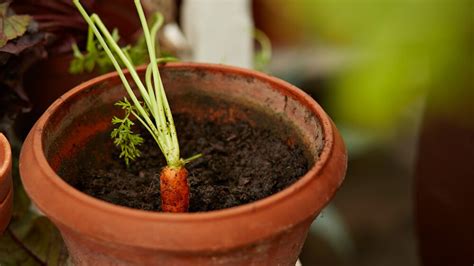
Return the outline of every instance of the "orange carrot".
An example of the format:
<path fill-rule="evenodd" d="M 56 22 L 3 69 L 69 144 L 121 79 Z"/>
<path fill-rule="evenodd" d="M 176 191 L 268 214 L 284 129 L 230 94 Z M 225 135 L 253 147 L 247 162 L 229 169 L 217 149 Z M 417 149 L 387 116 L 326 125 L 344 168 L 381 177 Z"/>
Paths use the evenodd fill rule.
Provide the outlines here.
<path fill-rule="evenodd" d="M 162 169 L 160 176 L 161 205 L 163 212 L 187 212 L 189 205 L 189 188 L 187 180 L 188 175 L 188 171 L 183 167 L 179 167 L 175 168 L 167 166 Z"/>

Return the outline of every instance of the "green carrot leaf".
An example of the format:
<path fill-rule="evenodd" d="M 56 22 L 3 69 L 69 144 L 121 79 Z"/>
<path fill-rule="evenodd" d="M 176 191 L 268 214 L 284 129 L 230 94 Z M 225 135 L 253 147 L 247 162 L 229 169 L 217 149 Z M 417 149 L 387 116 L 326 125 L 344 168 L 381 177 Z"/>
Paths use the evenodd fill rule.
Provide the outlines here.
<path fill-rule="evenodd" d="M 120 107 L 124 110 L 125 114 L 124 118 L 121 118 L 114 116 L 112 120 L 112 124 L 116 126 L 111 133 L 111 138 L 113 139 L 114 145 L 120 148 L 120 153 L 119 157 L 124 159 L 126 166 L 129 167 L 130 161 L 136 160 L 141 155 L 140 151 L 137 146 L 141 145 L 144 140 L 138 133 L 134 133 L 131 128 L 135 123 L 129 118 L 133 113 L 134 108 L 126 98 L 122 101 L 120 101 L 115 104 Z"/>
<path fill-rule="evenodd" d="M 124 159 L 127 166 L 130 162 L 140 156 L 140 152 L 137 147 L 144 142 L 142 137 L 131 130 L 134 123 L 131 116 L 141 123 L 154 139 L 166 159 L 168 166 L 173 167 L 180 167 L 191 160 L 198 158 L 200 154 L 187 159 L 180 158 L 180 150 L 170 106 L 167 99 L 158 67 L 158 63 L 173 60 L 173 58 L 159 59 L 158 46 L 156 40 L 158 31 L 163 22 L 162 14 L 157 14 L 150 28 L 139 0 L 134 0 L 143 30 L 143 38 L 137 42 L 139 48 L 121 47 L 117 44 L 117 34 L 111 33 L 105 26 L 97 14 L 88 15 L 78 0 L 72 0 L 88 24 L 103 52 L 109 59 L 116 71 L 131 101 L 125 99 L 115 104 L 125 111 L 125 118 L 114 117 L 111 122 L 116 126 L 111 133 L 115 145 L 120 148 L 120 157 Z M 135 69 L 135 65 L 138 61 L 135 57 L 139 54 L 148 55 L 149 63 L 146 70 L 144 82 Z M 133 81 L 139 92 L 138 96 L 132 88 L 130 81 Z M 122 69 L 124 65 L 129 72 L 130 78 L 127 78 Z"/>

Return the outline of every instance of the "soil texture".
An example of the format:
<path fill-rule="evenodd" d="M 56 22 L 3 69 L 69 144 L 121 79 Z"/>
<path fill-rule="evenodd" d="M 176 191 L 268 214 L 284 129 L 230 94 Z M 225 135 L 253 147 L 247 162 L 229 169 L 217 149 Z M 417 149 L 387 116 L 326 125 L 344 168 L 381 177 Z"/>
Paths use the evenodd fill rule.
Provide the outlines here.
<path fill-rule="evenodd" d="M 189 172 L 190 198 L 190 212 L 208 211 L 222 209 L 249 203 L 269 196 L 289 186 L 305 174 L 310 166 L 302 148 L 294 138 L 283 137 L 269 129 L 256 127 L 241 121 L 234 123 L 220 123 L 209 121 L 195 121 L 190 115 L 176 114 L 174 118 L 179 138 L 182 157 L 186 158 L 197 153 L 203 153 L 202 157 L 186 165 Z M 160 199 L 159 176 L 160 170 L 165 164 L 165 160 L 153 139 L 146 131 L 141 133 L 146 142 L 139 147 L 143 155 L 131 164 L 128 169 L 118 156 L 118 149 L 112 148 L 112 160 L 104 160 L 99 167 L 91 167 L 92 164 L 84 164 L 80 177 L 74 180 L 68 180 L 74 187 L 94 197 L 116 204 L 133 208 L 160 212 Z"/>

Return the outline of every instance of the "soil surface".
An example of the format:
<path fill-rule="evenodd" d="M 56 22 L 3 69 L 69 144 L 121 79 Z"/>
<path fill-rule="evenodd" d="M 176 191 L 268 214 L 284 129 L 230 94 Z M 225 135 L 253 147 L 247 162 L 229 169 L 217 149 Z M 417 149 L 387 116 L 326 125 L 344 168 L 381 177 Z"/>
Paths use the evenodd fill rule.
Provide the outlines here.
<path fill-rule="evenodd" d="M 309 160 L 304 156 L 304 151 L 297 142 L 289 138 L 282 138 L 269 129 L 254 127 L 245 122 L 219 124 L 211 121 L 197 122 L 188 115 L 176 114 L 174 118 L 179 137 L 182 156 L 186 158 L 197 153 L 203 153 L 202 157 L 190 163 L 186 166 L 189 171 L 190 199 L 190 212 L 209 211 L 232 207 L 259 200 L 275 193 L 294 183 L 300 177 L 306 173 L 309 167 Z M 140 146 L 142 156 L 131 164 L 129 170 L 118 156 L 118 151 L 114 148 L 113 161 L 101 163 L 101 168 L 88 166 L 81 170 L 81 178 L 69 182 L 78 189 L 94 197 L 116 204 L 144 210 L 160 211 L 159 171 L 165 164 L 165 160 L 153 139 L 144 131 L 141 137 L 145 138 L 145 143 Z"/>

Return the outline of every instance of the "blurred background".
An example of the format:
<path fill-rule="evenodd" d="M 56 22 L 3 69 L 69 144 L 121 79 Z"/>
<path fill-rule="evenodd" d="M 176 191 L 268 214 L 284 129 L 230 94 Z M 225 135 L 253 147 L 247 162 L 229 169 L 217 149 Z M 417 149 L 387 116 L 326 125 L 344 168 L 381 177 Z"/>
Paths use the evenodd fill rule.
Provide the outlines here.
<path fill-rule="evenodd" d="M 310 94 L 331 116 L 344 137 L 350 159 L 345 182 L 331 203 L 313 225 L 300 258 L 303 265 L 472 265 L 474 261 L 474 76 L 474 2 L 469 0 L 178 0 L 142 0 L 148 12 L 159 10 L 165 14 L 166 24 L 160 34 L 163 52 L 187 60 L 230 64 L 260 70 L 288 81 Z M 28 39 L 27 45 L 0 45 L 0 130 L 6 133 L 17 151 L 25 135 L 35 120 L 53 100 L 78 83 L 109 70 L 78 62 L 74 71 L 69 62 L 80 57 L 70 49 L 73 42 L 86 55 L 87 28 L 76 15 L 67 0 L 45 1 L 15 0 L 10 13 L 31 15 L 23 33 Z M 108 26 L 118 28 L 123 44 L 139 45 L 138 21 L 131 20 L 131 1 L 110 1 L 82 1 L 103 17 Z M 55 75 L 53 80 L 43 78 Z"/>
<path fill-rule="evenodd" d="M 377 1 L 321 0 L 269 1 L 257 0 L 253 2 L 256 27 L 267 33 L 274 47 L 269 72 L 289 81 L 306 91 L 318 101 L 335 121 L 346 142 L 349 153 L 349 165 L 345 182 L 329 207 L 324 211 L 313 226 L 301 256 L 303 265 L 471 265 L 474 261 L 474 180 L 474 130 L 474 90 L 474 7 L 472 1 L 388 0 Z"/>

